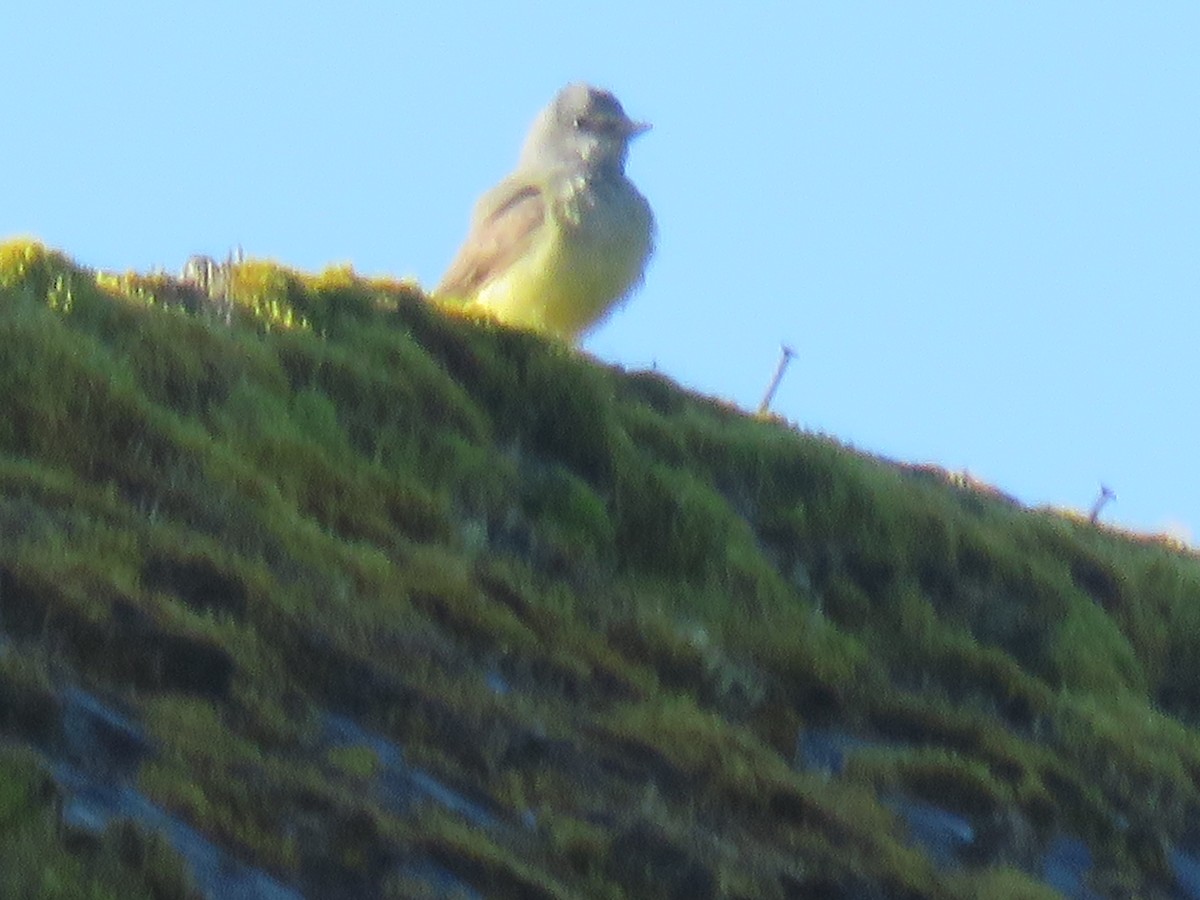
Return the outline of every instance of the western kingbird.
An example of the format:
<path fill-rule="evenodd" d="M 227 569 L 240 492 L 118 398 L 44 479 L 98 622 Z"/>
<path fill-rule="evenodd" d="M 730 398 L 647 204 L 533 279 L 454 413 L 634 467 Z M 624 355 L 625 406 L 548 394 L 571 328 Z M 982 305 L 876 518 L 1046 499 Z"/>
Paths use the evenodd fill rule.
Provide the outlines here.
<path fill-rule="evenodd" d="M 554 334 L 572 342 L 599 321 L 640 282 L 653 247 L 654 222 L 650 206 L 623 172 L 630 141 L 651 126 L 631 120 L 613 94 L 581 83 L 565 87 L 534 121 L 514 172 L 481 197 L 475 208 L 467 239 L 433 294 L 439 300 L 457 300 L 486 309 L 502 321 Z"/>

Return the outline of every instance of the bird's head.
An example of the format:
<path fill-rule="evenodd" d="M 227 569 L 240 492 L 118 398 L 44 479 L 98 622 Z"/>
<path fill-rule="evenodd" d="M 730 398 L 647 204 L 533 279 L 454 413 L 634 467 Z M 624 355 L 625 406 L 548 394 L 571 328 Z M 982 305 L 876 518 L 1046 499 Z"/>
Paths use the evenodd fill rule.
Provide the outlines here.
<path fill-rule="evenodd" d="M 580 82 L 564 88 L 536 119 L 525 142 L 520 161 L 521 167 L 572 164 L 581 161 L 590 166 L 623 169 L 630 140 L 650 129 L 649 124 L 631 120 L 612 93 Z"/>

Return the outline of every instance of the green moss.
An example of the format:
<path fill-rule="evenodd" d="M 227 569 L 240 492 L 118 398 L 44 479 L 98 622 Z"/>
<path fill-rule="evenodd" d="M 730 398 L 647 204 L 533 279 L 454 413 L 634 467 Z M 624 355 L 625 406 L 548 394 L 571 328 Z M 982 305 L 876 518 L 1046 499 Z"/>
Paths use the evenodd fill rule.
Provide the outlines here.
<path fill-rule="evenodd" d="M 0 289 L 17 291 L 23 299 L 40 302 L 50 294 L 53 285 L 74 268 L 62 254 L 51 251 L 36 241 L 19 239 L 0 243 Z"/>
<path fill-rule="evenodd" d="M 541 900 L 568 897 L 572 894 L 552 878 L 542 874 L 505 851 L 487 836 L 460 824 L 441 813 L 432 812 L 422 818 L 422 834 L 419 844 L 432 858 L 455 871 L 462 871 L 471 885 L 488 896 L 500 898 L 534 898 Z"/>
<path fill-rule="evenodd" d="M 1010 791 L 993 777 L 987 766 L 960 754 L 940 749 L 892 751 L 863 751 L 852 756 L 846 772 L 850 778 L 867 782 L 877 789 L 887 792 L 897 791 L 965 815 L 987 817 L 1002 809 L 1014 799 Z"/>
<path fill-rule="evenodd" d="M 618 551 L 628 563 L 657 578 L 669 578 L 693 585 L 711 580 L 753 602 L 760 590 L 770 592 L 778 579 L 761 558 L 748 524 L 734 513 L 720 495 L 691 474 L 660 465 L 623 469 L 614 494 L 613 511 Z"/>
<path fill-rule="evenodd" d="M 1061 900 L 1062 894 L 1036 881 L 1027 874 L 1010 867 L 996 867 L 950 879 L 955 895 L 966 900 Z"/>
<path fill-rule="evenodd" d="M 354 746 L 334 748 L 328 751 L 326 755 L 329 764 L 343 773 L 353 778 L 365 781 L 375 775 L 379 767 L 378 755 L 370 747 Z"/>
<path fill-rule="evenodd" d="M 590 896 L 619 898 L 625 896 L 610 883 L 605 872 L 609 859 L 612 837 L 605 828 L 568 816 L 558 816 L 551 814 L 543 816 L 543 826 L 548 836 L 553 851 L 582 878 L 584 886 L 595 890 Z"/>
<path fill-rule="evenodd" d="M 1103 699 L 1087 697 L 1076 699 L 1056 720 L 1058 741 L 1073 766 L 1086 775 L 1085 781 L 1094 790 L 1099 790 L 1107 802 L 1127 815 L 1169 830 L 1178 827 L 1188 815 L 1187 808 L 1198 800 L 1196 775 L 1200 772 L 1200 740 L 1194 731 L 1128 697 Z"/>
<path fill-rule="evenodd" d="M 75 849 L 66 848 L 71 835 L 65 833 L 57 818 L 57 791 L 38 758 L 29 752 L 2 746 L 0 750 L 0 897 L 32 897 L 68 900 L 133 900 L 169 897 L 188 898 L 200 896 L 190 885 L 180 859 L 161 837 L 146 834 L 127 822 L 114 823 L 95 839 L 71 842 Z"/>
<path fill-rule="evenodd" d="M 296 838 L 280 827 L 279 817 L 286 811 L 286 807 L 265 808 L 245 793 L 245 787 L 216 772 L 191 773 L 153 761 L 146 766 L 139 778 L 140 787 L 151 799 L 185 820 L 200 826 L 220 844 L 251 853 L 263 866 L 282 871 L 296 871 L 300 861 Z"/>
<path fill-rule="evenodd" d="M 35 757 L 30 753 L 15 749 L 8 749 L 0 754 L 0 829 L 7 830 L 14 829 L 39 806 L 50 789 L 47 777 L 41 770 Z"/>
<path fill-rule="evenodd" d="M 698 709 L 689 699 L 678 697 L 619 708 L 601 724 L 601 733 L 625 748 L 652 771 L 656 780 L 688 795 L 694 814 L 704 816 L 713 807 L 771 814 L 778 828 L 792 827 L 842 849 L 846 859 L 874 866 L 887 859 L 896 876 L 920 881 L 928 877 L 927 866 L 919 862 L 919 857 L 899 846 L 888 832 L 886 814 L 868 794 L 840 786 L 833 788 L 793 774 L 785 763 L 747 730 L 731 726 L 719 716 Z"/>
<path fill-rule="evenodd" d="M 588 556 L 601 561 L 609 561 L 613 557 L 615 532 L 602 498 L 583 481 L 564 468 L 555 466 L 535 473 L 526 479 L 525 509 L 539 531 L 559 540 L 564 544 L 565 551 L 576 556 Z"/>
<path fill-rule="evenodd" d="M 775 897 L 788 889 L 780 859 L 806 871 L 796 890 L 863 883 L 933 896 L 1037 896 L 1037 888 L 1011 870 L 941 874 L 899 840 L 876 795 L 893 789 L 972 813 L 1023 814 L 1038 828 L 1068 827 L 1104 855 L 1104 881 L 1137 890 L 1163 873 L 1163 850 L 1181 835 L 1200 784 L 1200 559 L 1176 547 L 1092 527 L 1081 519 L 1024 510 L 963 476 L 898 465 L 682 391 L 657 374 L 613 371 L 549 340 L 428 304 L 412 285 L 360 278 L 345 266 L 312 276 L 260 261 L 227 265 L 208 289 L 164 275 L 94 273 L 31 241 L 0 243 L 0 391 L 7 399 L 0 434 L 0 726 L 16 741 L 53 743 L 61 685 L 79 682 L 122 700 L 153 737 L 156 755 L 138 777 L 149 794 L 240 855 L 298 880 L 319 869 L 362 881 L 364 893 L 407 890 L 372 874 L 372 859 L 426 853 L 484 892 L 618 897 L 625 888 L 601 859 L 635 811 L 730 893 Z M 549 825 L 484 834 L 446 815 L 430 839 L 413 819 L 378 807 L 365 785 L 379 773 L 371 751 L 323 745 L 322 714 L 346 715 L 378 731 L 466 795 L 520 818 L 530 807 Z M 791 772 L 797 728 L 819 725 L 896 741 L 896 751 L 858 758 L 841 784 Z M 40 810 L 15 776 L 0 808 Z"/>

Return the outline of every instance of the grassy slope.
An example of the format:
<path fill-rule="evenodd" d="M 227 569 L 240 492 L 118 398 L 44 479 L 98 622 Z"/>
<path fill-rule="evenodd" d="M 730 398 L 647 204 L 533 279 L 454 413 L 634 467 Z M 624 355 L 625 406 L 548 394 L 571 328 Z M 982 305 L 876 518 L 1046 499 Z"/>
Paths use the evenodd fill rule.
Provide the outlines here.
<path fill-rule="evenodd" d="M 341 269 L 308 278 L 265 263 L 243 263 L 230 275 L 231 313 L 173 278 L 93 274 L 33 243 L 0 244 L 0 622 L 8 642 L 0 658 L 0 732 L 14 745 L 39 739 L 62 685 L 74 682 L 122 703 L 149 731 L 157 750 L 138 775 L 141 790 L 244 858 L 302 886 L 356 878 L 371 891 L 405 895 L 386 862 L 428 857 L 494 896 L 635 896 L 700 888 L 724 896 L 817 896 L 829 884 L 902 896 L 1039 896 L 1040 888 L 1004 860 L 946 875 L 906 842 L 881 795 L 925 798 L 981 821 L 1019 818 L 1040 841 L 1061 830 L 1083 836 L 1100 862 L 1094 881 L 1103 889 L 1152 885 L 1166 872 L 1166 853 L 1197 809 L 1200 768 L 1200 561 L 1178 549 L 1022 508 L 929 471 L 907 469 L 684 392 L 656 374 L 616 372 L 536 336 L 440 313 L 404 284 L 364 281 Z M 370 750 L 330 749 L 320 739 L 324 712 L 347 716 L 404 747 L 406 758 L 485 804 L 501 825 L 479 829 L 432 805 L 398 816 L 364 788 L 376 763 Z M 43 821 L 47 791 L 0 792 L 0 829 L 38 848 L 28 879 L 91 879 Z M 105 847 L 94 896 L 169 896 L 177 878 L 155 848 L 130 856 Z M 797 733 L 828 726 L 891 742 L 855 756 L 837 780 L 794 770 Z M 25 751 L 0 753 L 11 784 L 41 783 Z"/>

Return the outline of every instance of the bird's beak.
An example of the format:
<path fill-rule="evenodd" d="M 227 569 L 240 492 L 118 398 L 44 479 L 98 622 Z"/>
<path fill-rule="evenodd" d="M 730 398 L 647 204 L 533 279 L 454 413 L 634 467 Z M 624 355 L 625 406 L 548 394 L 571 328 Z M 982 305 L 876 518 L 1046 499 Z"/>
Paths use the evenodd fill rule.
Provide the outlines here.
<path fill-rule="evenodd" d="M 631 139 L 651 130 L 652 126 L 650 123 L 627 120 L 624 127 L 624 132 L 627 139 Z"/>

